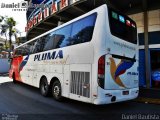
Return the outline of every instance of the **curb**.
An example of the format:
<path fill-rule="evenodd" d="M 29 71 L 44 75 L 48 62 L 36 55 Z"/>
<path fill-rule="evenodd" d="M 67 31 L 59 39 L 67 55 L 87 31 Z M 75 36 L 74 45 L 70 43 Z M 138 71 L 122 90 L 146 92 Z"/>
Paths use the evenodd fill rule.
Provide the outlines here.
<path fill-rule="evenodd" d="M 148 104 L 156 104 L 160 105 L 160 99 L 152 98 L 146 98 L 140 97 L 138 98 L 132 101 L 134 101 Z"/>

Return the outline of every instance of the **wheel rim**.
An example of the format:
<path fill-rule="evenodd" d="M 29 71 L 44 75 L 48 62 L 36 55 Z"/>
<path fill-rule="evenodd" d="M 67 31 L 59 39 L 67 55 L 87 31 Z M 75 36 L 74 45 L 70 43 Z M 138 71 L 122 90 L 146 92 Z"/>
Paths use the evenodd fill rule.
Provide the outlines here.
<path fill-rule="evenodd" d="M 56 85 L 53 90 L 54 96 L 57 97 L 58 97 L 60 93 L 60 89 L 59 86 Z"/>

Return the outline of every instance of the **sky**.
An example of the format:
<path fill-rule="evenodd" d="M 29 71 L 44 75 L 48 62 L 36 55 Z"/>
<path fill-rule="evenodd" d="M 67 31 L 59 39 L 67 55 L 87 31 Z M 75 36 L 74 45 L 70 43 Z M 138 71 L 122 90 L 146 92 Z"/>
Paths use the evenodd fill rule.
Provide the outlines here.
<path fill-rule="evenodd" d="M 17 25 L 15 26 L 21 33 L 22 31 L 21 36 L 25 36 L 26 35 L 25 31 L 26 21 L 27 23 L 26 18 L 26 11 L 13 11 L 13 9 L 11 8 L 2 8 L 2 3 L 9 4 L 15 3 L 15 4 L 20 3 L 25 0 L 0 0 L 0 15 L 3 16 L 13 17 L 14 19 L 17 23 Z M 18 36 L 20 36 L 19 34 Z"/>

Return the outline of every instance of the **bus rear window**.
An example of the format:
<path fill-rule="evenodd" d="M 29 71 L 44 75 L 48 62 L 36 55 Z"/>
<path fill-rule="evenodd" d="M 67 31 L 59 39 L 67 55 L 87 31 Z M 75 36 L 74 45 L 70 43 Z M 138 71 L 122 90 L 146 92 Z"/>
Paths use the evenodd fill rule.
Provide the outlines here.
<path fill-rule="evenodd" d="M 130 42 L 136 44 L 137 42 L 137 32 L 136 23 L 128 17 L 119 13 L 114 10 L 110 8 L 108 8 L 109 14 L 109 22 L 110 26 L 111 34 L 128 42 Z"/>

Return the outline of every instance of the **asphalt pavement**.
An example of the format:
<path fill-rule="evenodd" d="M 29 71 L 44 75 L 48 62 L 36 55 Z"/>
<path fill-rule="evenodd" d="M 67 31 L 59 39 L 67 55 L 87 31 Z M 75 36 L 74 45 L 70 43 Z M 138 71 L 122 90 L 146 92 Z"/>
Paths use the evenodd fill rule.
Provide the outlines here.
<path fill-rule="evenodd" d="M 149 115 L 153 117 L 153 115 L 157 115 L 156 116 L 155 120 L 159 115 L 159 120 L 160 118 L 160 105 L 152 104 L 138 103 L 140 102 L 130 101 L 124 102 L 106 105 L 100 105 L 98 106 L 81 102 L 76 101 L 68 99 L 64 99 L 66 100 L 62 102 L 58 102 L 56 101 L 51 97 L 44 97 L 40 95 L 39 89 L 23 84 L 17 83 L 19 84 L 14 84 L 11 79 L 9 79 L 6 77 L 0 77 L 1 84 L 0 85 L 0 119 L 5 120 L 9 119 L 10 120 L 31 120 L 84 120 L 116 120 L 127 119 L 126 116 L 132 115 L 137 118 L 141 115 L 145 116 Z"/>

